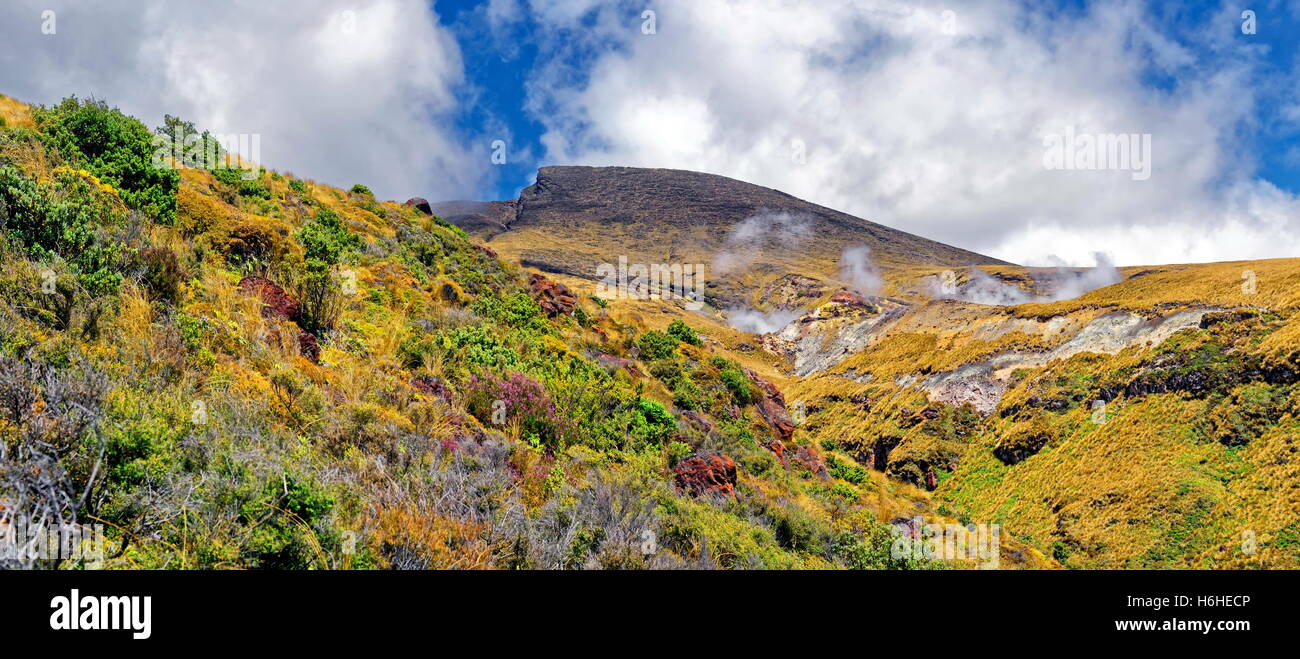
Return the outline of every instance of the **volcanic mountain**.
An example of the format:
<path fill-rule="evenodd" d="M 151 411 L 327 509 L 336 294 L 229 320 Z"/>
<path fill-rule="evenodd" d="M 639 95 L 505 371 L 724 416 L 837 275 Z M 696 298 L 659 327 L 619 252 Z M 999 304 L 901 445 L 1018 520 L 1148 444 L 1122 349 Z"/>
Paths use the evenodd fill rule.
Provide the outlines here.
<path fill-rule="evenodd" d="M 596 279 L 597 264 L 614 263 L 623 255 L 632 263 L 703 263 L 708 268 L 708 301 L 719 307 L 741 302 L 763 307 L 772 300 L 771 284 L 791 272 L 810 279 L 783 283 L 775 297 L 807 302 L 837 288 L 841 256 L 846 247 L 867 246 L 874 264 L 888 271 L 913 268 L 962 268 L 973 265 L 1009 265 L 1003 261 L 927 239 L 793 197 L 779 191 L 717 175 L 682 170 L 621 167 L 552 166 L 540 168 L 535 183 L 523 190 L 517 200 L 498 202 L 453 201 L 433 204 L 433 212 L 525 266 L 582 279 Z"/>

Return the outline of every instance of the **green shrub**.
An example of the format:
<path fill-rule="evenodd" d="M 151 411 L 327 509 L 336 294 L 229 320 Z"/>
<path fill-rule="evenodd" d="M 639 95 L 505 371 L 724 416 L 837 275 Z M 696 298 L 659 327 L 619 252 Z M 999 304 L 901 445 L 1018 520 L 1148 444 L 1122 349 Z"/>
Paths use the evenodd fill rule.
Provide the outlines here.
<path fill-rule="evenodd" d="M 57 186 L 41 185 L 27 178 L 15 167 L 0 167 L 0 228 L 38 261 L 51 261 L 56 254 L 65 259 L 77 273 L 82 284 L 91 295 L 103 295 L 116 291 L 122 280 L 119 270 L 122 247 L 101 237 L 100 226 L 121 221 L 107 205 L 96 200 L 89 184 L 73 174 L 58 175 Z"/>
<path fill-rule="evenodd" d="M 360 247 L 361 241 L 359 237 L 351 233 L 343 226 L 341 218 L 329 208 L 321 207 L 313 220 L 305 224 L 298 234 L 299 241 L 304 248 L 307 264 L 310 269 L 319 270 L 339 263 L 344 254 Z"/>
<path fill-rule="evenodd" d="M 145 125 L 101 101 L 91 100 L 82 101 L 70 96 L 52 109 L 40 108 L 33 110 L 33 117 L 50 144 L 71 161 L 84 166 L 102 181 L 117 189 L 128 207 L 138 210 L 162 224 L 174 224 L 176 216 L 176 194 L 179 187 L 179 175 L 175 170 L 159 168 L 154 162 L 155 140 Z"/>
<path fill-rule="evenodd" d="M 702 341 L 694 329 L 679 319 L 671 322 L 667 329 L 667 334 L 689 345 L 698 346 L 702 345 Z"/>
<path fill-rule="evenodd" d="M 643 361 L 653 361 L 672 357 L 678 344 L 679 340 L 663 332 L 652 330 L 647 332 L 637 341 L 638 355 Z"/>
<path fill-rule="evenodd" d="M 358 183 L 351 187 L 351 192 L 355 194 L 373 197 L 373 192 L 366 186 Z"/>
<path fill-rule="evenodd" d="M 289 189 L 299 195 L 309 195 L 310 191 L 307 185 L 304 182 L 294 179 L 289 181 L 288 185 Z"/>
<path fill-rule="evenodd" d="M 829 473 L 834 477 L 842 479 L 855 485 L 860 485 L 866 482 L 868 478 L 868 473 L 863 467 L 838 460 L 835 456 L 826 456 L 826 462 Z"/>
<path fill-rule="evenodd" d="M 756 400 L 758 396 L 753 385 L 736 362 L 719 357 L 714 357 L 711 362 L 714 367 L 719 368 L 719 379 L 724 384 L 731 394 L 735 404 L 742 406 L 746 405 Z"/>

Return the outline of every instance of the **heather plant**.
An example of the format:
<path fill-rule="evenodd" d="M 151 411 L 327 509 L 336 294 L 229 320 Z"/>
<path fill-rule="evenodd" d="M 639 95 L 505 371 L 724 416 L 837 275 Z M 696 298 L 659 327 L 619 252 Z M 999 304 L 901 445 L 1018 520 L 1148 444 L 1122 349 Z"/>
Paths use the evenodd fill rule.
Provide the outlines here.
<path fill-rule="evenodd" d="M 515 372 L 503 377 L 488 374 L 472 376 L 465 385 L 467 410 L 485 424 L 501 426 L 507 425 L 518 427 L 524 436 L 534 436 L 541 445 L 554 449 L 561 447 L 570 423 L 559 412 L 541 383 L 521 373 Z"/>

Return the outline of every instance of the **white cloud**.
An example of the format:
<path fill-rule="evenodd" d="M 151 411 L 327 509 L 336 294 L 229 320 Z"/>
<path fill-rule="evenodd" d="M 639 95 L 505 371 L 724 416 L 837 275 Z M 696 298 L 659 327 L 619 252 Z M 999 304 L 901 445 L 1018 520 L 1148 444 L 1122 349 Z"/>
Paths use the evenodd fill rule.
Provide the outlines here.
<path fill-rule="evenodd" d="M 534 18 L 561 35 L 542 42 L 554 58 L 539 67 L 528 107 L 544 125 L 547 162 L 684 168 L 721 174 L 779 189 L 826 206 L 1016 262 L 1048 265 L 1054 256 L 1076 264 L 1089 264 L 1094 251 L 1109 252 L 1121 264 L 1300 255 L 1298 201 L 1254 176 L 1254 157 L 1236 137 L 1256 120 L 1253 60 L 1219 48 L 1201 54 L 1164 35 L 1173 33 L 1132 3 L 1102 3 L 1082 13 L 1042 13 L 1016 3 L 998 2 L 956 10 L 955 34 L 945 34 L 944 4 L 857 0 L 817 5 L 781 0 L 734 3 L 669 0 L 656 1 L 657 35 L 640 34 L 640 5 L 628 2 L 603 5 L 585 30 L 578 22 L 590 1 L 534 3 Z M 1151 133 L 1153 165 L 1150 180 L 1135 181 L 1128 171 L 1054 171 L 1043 168 L 1043 137 L 1069 128 L 1089 134 Z M 569 61 L 582 40 L 592 54 L 578 76 Z M 1152 73 L 1179 81 L 1169 89 L 1147 85 Z M 803 165 L 791 157 L 797 143 L 807 150 Z"/>
<path fill-rule="evenodd" d="M 487 170 L 487 153 L 470 156 L 449 117 L 460 108 L 456 92 L 463 79 L 459 46 L 423 0 L 315 0 L 308 4 L 243 0 L 220 2 L 150 0 L 100 3 L 47 0 L 12 0 L 0 6 L 0 92 L 31 102 L 50 104 L 69 94 L 101 97 L 152 126 L 160 125 L 163 113 L 178 115 L 216 133 L 260 133 L 263 164 L 340 186 L 363 182 L 385 198 L 460 198 L 476 192 Z M 40 13 L 48 7 L 57 13 L 57 34 L 48 37 L 40 32 Z"/>

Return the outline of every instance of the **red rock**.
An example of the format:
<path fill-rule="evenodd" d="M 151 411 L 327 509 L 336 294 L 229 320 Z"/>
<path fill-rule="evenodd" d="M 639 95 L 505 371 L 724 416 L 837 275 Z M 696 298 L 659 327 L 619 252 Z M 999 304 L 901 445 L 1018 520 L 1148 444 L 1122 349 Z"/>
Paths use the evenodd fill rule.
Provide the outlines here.
<path fill-rule="evenodd" d="M 778 434 L 782 441 L 788 441 L 792 438 L 795 426 L 786 408 L 784 396 L 775 385 L 761 378 L 757 373 L 750 369 L 745 369 L 746 376 L 763 391 L 763 398 L 756 402 L 756 407 L 762 417 Z"/>
<path fill-rule="evenodd" d="M 239 283 L 238 290 L 243 294 L 257 297 L 263 302 L 262 315 L 266 318 L 273 318 L 279 320 L 292 320 L 296 318 L 300 309 L 299 304 L 287 295 L 282 287 L 275 284 L 268 279 L 258 276 L 246 276 Z"/>
<path fill-rule="evenodd" d="M 831 477 L 822 456 L 812 448 L 807 446 L 797 446 L 789 452 L 791 461 L 799 464 L 820 479 L 825 481 L 829 481 Z"/>
<path fill-rule="evenodd" d="M 938 484 L 936 475 L 933 468 L 928 468 L 924 477 L 926 490 L 935 490 Z"/>
<path fill-rule="evenodd" d="M 529 290 L 544 311 L 552 317 L 571 314 L 576 304 L 576 299 L 568 288 L 562 284 L 548 279 L 539 274 L 534 273 L 530 276 L 529 285 Z"/>
<path fill-rule="evenodd" d="M 444 382 L 437 377 L 427 376 L 420 376 L 412 380 L 411 384 L 418 390 L 424 393 L 438 397 L 447 402 L 451 402 L 451 392 Z"/>
<path fill-rule="evenodd" d="M 299 351 L 301 355 L 316 364 L 320 364 L 320 347 L 316 337 L 308 332 L 303 331 L 298 334 Z"/>
<path fill-rule="evenodd" d="M 482 251 L 487 255 L 492 258 L 498 258 L 498 253 L 493 250 L 485 245 L 474 245 Z"/>
<path fill-rule="evenodd" d="M 787 466 L 785 451 L 785 444 L 779 440 L 774 440 L 763 443 L 763 447 L 771 451 L 782 465 L 783 467 Z"/>
<path fill-rule="evenodd" d="M 755 404 L 760 414 L 764 419 L 778 434 L 782 441 L 788 441 L 792 438 L 795 426 L 786 409 L 778 404 L 776 400 L 770 397 L 764 397 Z"/>
<path fill-rule="evenodd" d="M 732 458 L 716 451 L 706 450 L 689 456 L 678 463 L 674 469 L 674 477 L 677 487 L 693 496 L 709 495 L 734 496 L 737 479 L 736 466 Z"/>
<path fill-rule="evenodd" d="M 830 299 L 830 302 L 840 304 L 854 306 L 866 306 L 866 302 L 862 296 L 853 292 L 845 290 L 841 290 L 833 295 Z"/>
<path fill-rule="evenodd" d="M 638 377 L 643 375 L 633 360 L 626 358 L 622 358 L 612 355 L 601 353 L 596 358 L 598 363 L 612 371 L 622 368 L 626 370 L 631 374 Z"/>

